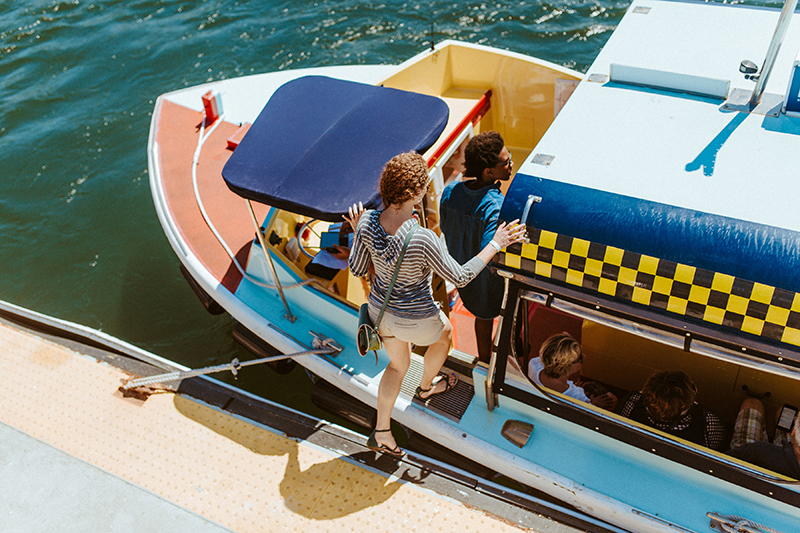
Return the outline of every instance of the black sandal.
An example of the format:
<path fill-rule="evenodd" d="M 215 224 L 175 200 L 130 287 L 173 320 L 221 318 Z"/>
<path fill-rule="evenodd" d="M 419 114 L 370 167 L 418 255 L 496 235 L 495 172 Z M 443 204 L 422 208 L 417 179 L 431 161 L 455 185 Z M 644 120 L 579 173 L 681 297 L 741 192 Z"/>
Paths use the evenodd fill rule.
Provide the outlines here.
<path fill-rule="evenodd" d="M 391 432 L 391 429 L 387 429 L 383 430 L 374 430 L 369 437 L 367 443 L 367 447 L 374 452 L 382 453 L 386 453 L 395 457 L 401 457 L 405 456 L 405 452 L 400 447 L 396 445 L 395 448 L 391 448 L 383 444 L 378 443 L 375 437 L 375 433 Z"/>
<path fill-rule="evenodd" d="M 458 375 L 454 373 L 448 374 L 439 374 L 436 376 L 444 378 L 434 382 L 429 389 L 422 389 L 422 386 L 417 387 L 414 397 L 424 403 L 434 395 L 446 393 L 454 388 L 458 382 Z M 446 386 L 444 390 L 437 392 L 432 392 L 423 398 L 420 393 L 427 393 L 433 390 L 438 383 L 442 382 L 443 379 Z M 451 384 L 449 378 L 453 375 L 457 380 Z"/>

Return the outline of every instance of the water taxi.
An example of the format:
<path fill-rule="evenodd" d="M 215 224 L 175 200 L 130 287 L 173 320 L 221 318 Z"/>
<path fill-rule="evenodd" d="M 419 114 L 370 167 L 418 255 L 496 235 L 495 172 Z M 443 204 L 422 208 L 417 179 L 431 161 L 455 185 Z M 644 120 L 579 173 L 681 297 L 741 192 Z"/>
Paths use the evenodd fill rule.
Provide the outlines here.
<path fill-rule="evenodd" d="M 423 349 L 415 353 L 392 416 L 400 425 L 470 460 L 626 530 L 641 532 L 800 531 L 800 487 L 797 480 L 681 439 L 533 383 L 525 373 L 542 340 L 554 332 L 571 331 L 586 355 L 582 376 L 621 394 L 640 390 L 648 376 L 658 370 L 684 370 L 698 387 L 698 400 L 731 427 L 743 398 L 759 396 L 770 412 L 800 402 L 800 230 L 796 156 L 800 151 L 800 26 L 790 23 L 797 0 L 781 9 L 665 0 L 635 0 L 586 75 L 521 54 L 447 40 L 397 66 L 344 66 L 275 72 L 210 83 L 161 95 L 156 102 L 148 146 L 151 186 L 157 213 L 188 281 L 210 312 L 227 312 L 237 321 L 236 338 L 255 351 L 278 355 L 306 352 L 323 342 L 336 352 L 295 358 L 319 380 L 372 407 L 387 356 L 359 357 L 355 343 L 357 312 L 370 287 L 329 250 L 349 243 L 340 218 L 354 201 L 378 208 L 377 182 L 383 163 L 399 151 L 417 150 L 429 161 L 430 191 L 420 207 L 420 223 L 438 230 L 438 195 L 460 175 L 463 146 L 476 132 L 499 130 L 520 167 L 507 189 L 500 219 L 519 219 L 528 226 L 528 242 L 507 248 L 490 267 L 505 280 L 505 297 L 490 364 L 479 363 L 470 337 L 473 324 L 446 282 L 434 279 L 433 293 L 451 315 L 456 342 L 447 366 L 460 375 L 456 390 L 422 403 L 412 397 L 421 376 Z"/>

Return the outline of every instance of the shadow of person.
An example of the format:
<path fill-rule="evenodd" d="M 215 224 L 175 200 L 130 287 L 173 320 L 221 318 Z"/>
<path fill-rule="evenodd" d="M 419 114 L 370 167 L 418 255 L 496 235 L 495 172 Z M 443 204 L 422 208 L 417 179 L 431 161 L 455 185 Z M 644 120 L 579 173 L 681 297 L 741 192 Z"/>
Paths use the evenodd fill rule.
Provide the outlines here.
<path fill-rule="evenodd" d="M 289 451 L 285 474 L 280 483 L 280 492 L 283 497 L 287 509 L 313 520 L 332 520 L 344 517 L 384 503 L 392 497 L 401 487 L 402 483 L 394 480 L 390 481 L 382 475 L 374 473 L 356 464 L 340 459 L 334 459 L 321 463 L 315 463 L 303 468 L 300 463 L 298 446 L 293 446 Z M 349 455 L 351 459 L 362 463 L 374 456 L 374 452 L 367 451 Z M 397 459 L 381 455 L 377 461 L 397 464 Z"/>
<path fill-rule="evenodd" d="M 284 509 L 312 520 L 334 520 L 386 502 L 401 488 L 404 482 L 420 482 L 423 476 L 416 478 L 394 457 L 369 451 L 363 451 L 336 458 L 299 444 L 301 438 L 277 434 L 261 427 L 176 394 L 174 405 L 181 414 L 221 436 L 249 450 L 265 460 L 254 460 L 248 472 L 237 472 L 237 476 L 246 476 L 248 491 L 258 490 L 274 509 Z M 222 457 L 232 469 L 234 462 L 247 463 L 247 454 L 237 454 L 238 458 Z M 394 473 L 396 479 L 390 479 L 374 470 Z M 227 471 L 209 464 L 210 472 Z M 211 480 L 216 484 L 228 484 L 229 480 Z M 312 430 L 302 438 L 310 437 L 316 430 Z M 284 502 L 275 501 L 278 493 Z M 361 464 L 369 465 L 371 470 L 361 466 Z M 285 456 L 286 460 L 264 458 L 281 458 Z"/>

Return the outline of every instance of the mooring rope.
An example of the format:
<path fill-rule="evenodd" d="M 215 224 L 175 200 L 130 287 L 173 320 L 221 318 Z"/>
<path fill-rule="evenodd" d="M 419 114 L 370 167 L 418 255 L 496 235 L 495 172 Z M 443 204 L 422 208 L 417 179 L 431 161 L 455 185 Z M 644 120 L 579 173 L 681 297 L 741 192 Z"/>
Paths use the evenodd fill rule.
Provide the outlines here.
<path fill-rule="evenodd" d="M 253 365 L 277 361 L 299 356 L 314 354 L 318 355 L 335 353 L 339 351 L 337 348 L 330 346 L 326 348 L 268 357 L 241 362 L 237 358 L 229 363 L 185 371 L 178 371 L 156 375 L 139 378 L 127 381 L 121 388 L 127 390 L 148 385 L 199 376 L 222 371 L 229 370 L 236 376 L 240 368 Z"/>
<path fill-rule="evenodd" d="M 753 521 L 736 515 L 722 515 L 712 512 L 705 513 L 711 520 L 711 529 L 717 528 L 727 533 L 781 533 L 780 531 Z"/>

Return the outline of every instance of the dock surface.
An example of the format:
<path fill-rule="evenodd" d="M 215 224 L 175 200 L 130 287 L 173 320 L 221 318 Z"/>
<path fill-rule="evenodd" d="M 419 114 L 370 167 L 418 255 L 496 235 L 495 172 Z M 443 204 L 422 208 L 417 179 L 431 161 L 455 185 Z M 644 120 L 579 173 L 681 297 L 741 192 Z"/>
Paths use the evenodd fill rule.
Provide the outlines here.
<path fill-rule="evenodd" d="M 114 366 L 0 320 L 0 490 L 4 496 L 0 509 L 0 528 L 4 533 L 58 531 L 65 533 L 91 531 L 252 532 L 421 531 L 450 532 L 578 531 L 545 517 L 521 511 L 501 517 L 462 501 L 438 494 L 413 482 L 420 475 L 402 464 L 392 476 L 358 462 L 358 454 L 376 455 L 367 450 L 351 453 L 333 451 L 303 439 L 291 438 L 269 427 L 182 394 L 160 391 L 143 400 L 123 397 L 117 388 L 130 374 Z"/>

